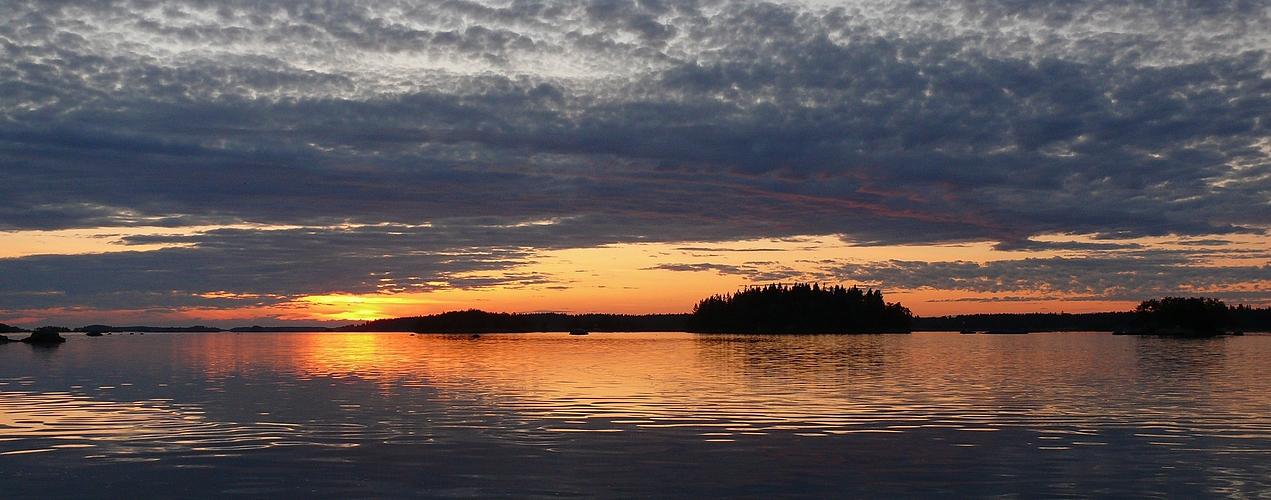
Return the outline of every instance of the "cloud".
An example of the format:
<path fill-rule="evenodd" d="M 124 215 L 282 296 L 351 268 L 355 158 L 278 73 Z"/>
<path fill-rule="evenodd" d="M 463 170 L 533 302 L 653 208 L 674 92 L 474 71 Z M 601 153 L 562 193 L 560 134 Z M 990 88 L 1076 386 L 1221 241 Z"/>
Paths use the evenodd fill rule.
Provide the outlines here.
<path fill-rule="evenodd" d="M 1003 249 L 1042 248 L 1034 237 L 1047 234 L 1098 234 L 1111 239 L 1166 235 L 1263 234 L 1271 217 L 1271 62 L 1265 40 L 1271 21 L 1267 2 L 1031 2 L 1008 0 L 864 2 L 843 9 L 802 3 L 621 1 L 413 2 L 390 0 L 306 1 L 7 1 L 0 10 L 0 137 L 0 230 L 146 225 L 258 224 L 312 227 L 396 225 L 425 257 L 381 234 L 355 232 L 360 243 L 383 251 L 337 253 L 351 232 L 226 232 L 200 236 L 195 247 L 129 255 L 28 258 L 2 262 L 13 290 L 77 292 L 71 274 L 161 276 L 160 282 L 117 280 L 114 291 L 229 290 L 285 295 L 326 290 L 363 290 L 368 273 L 414 267 L 435 275 L 502 265 L 502 257 L 443 262 L 433 254 L 460 247 L 433 240 L 443 226 L 481 255 L 638 241 L 714 241 L 835 234 L 858 244 L 936 243 L 991 240 Z M 851 271 L 967 287 L 951 270 L 934 264 Z M 276 268 L 338 261 L 329 282 L 294 278 Z M 1083 273 L 1142 269 L 1136 260 L 1112 260 L 1084 269 L 1070 262 L 1048 264 Z M 242 264 L 203 288 L 194 269 L 221 269 Z M 569 221 L 521 231 L 490 228 L 536 220 Z M 1095 278 L 1084 275 L 1064 289 L 1095 289 Z M 39 289 L 36 272 L 68 275 Z M 1045 266 L 1002 273 L 1029 282 L 1026 272 L 1050 272 Z M 284 235 L 305 241 L 295 248 L 277 244 Z M 1163 277 L 1143 290 L 1181 281 Z"/>
<path fill-rule="evenodd" d="M 1263 291 L 1271 282 L 1271 265 L 1265 264 L 1271 255 L 1265 248 L 1247 248 L 1228 240 L 1179 240 L 1163 244 L 1148 242 L 1109 245 L 1083 242 L 1038 242 L 1037 248 L 1013 249 L 1008 253 L 997 250 L 985 261 L 945 259 L 864 261 L 856 258 L 801 259 L 793 262 L 753 261 L 735 265 L 709 261 L 722 255 L 693 255 L 695 262 L 664 263 L 651 268 L 681 272 L 709 272 L 746 278 L 751 282 L 800 281 L 857 284 L 895 291 L 938 291 L 951 298 L 934 299 L 930 302 L 1035 302 L 1041 300 L 1116 301 L 1137 301 L 1168 295 L 1213 295 L 1235 302 L 1266 304 L 1267 298 Z M 1037 250 L 1044 250 L 1052 256 L 1038 256 Z"/>
<path fill-rule="evenodd" d="M 686 264 L 662 264 L 648 268 L 652 270 L 664 270 L 682 272 L 693 272 L 712 271 L 722 275 L 729 275 L 742 276 L 753 282 L 777 282 L 795 280 L 807 280 L 808 273 L 770 262 L 749 262 L 741 265 L 712 264 L 708 263 Z"/>
<path fill-rule="evenodd" d="M 217 230 L 190 236 L 126 237 L 130 243 L 186 243 L 192 246 L 145 252 L 121 252 L 85 255 L 46 255 L 0 260 L 0 308 L 75 306 L 106 308 L 126 308 L 140 304 L 168 307 L 234 307 L 277 304 L 304 295 L 331 293 L 369 293 L 391 291 L 426 291 L 444 287 L 472 287 L 542 283 L 542 278 L 515 269 L 532 255 L 525 247 L 492 245 L 470 246 L 447 231 L 404 233 L 393 226 L 360 228 L 306 228 L 263 230 Z M 501 278 L 466 277 L 476 271 L 506 271 Z"/>
<path fill-rule="evenodd" d="M 871 283 L 883 283 L 892 288 L 950 290 L 1000 295 L 1025 294 L 1034 298 L 1041 297 L 1135 301 L 1164 295 L 1217 293 L 1226 296 L 1264 301 L 1265 295 L 1247 292 L 1248 285 L 1263 286 L 1271 281 L 1271 266 L 1245 265 L 1214 267 L 1199 265 L 1186 256 L 1167 252 L 1144 252 L 1136 255 L 1075 258 L 1058 257 L 982 262 L 929 262 L 895 261 L 833 266 L 830 270 L 840 278 Z"/>

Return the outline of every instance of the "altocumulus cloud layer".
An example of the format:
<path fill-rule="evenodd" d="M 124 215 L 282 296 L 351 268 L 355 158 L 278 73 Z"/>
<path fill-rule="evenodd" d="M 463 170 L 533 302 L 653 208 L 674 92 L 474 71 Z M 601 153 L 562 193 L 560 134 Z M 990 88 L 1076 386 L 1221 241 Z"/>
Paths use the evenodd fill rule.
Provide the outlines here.
<path fill-rule="evenodd" d="M 1001 248 L 1033 248 L 1040 234 L 1084 234 L 1104 238 L 1262 234 L 1271 220 L 1271 6 L 1265 1 L 930 1 L 791 3 L 712 1 L 324 1 L 13 1 L 0 6 L 0 230 L 254 224 L 263 229 L 228 229 L 171 238 L 179 247 L 147 252 L 0 259 L 0 308 L 157 306 L 217 306 L 241 300 L 193 295 L 227 289 L 266 302 L 304 294 L 382 290 L 378 272 L 429 282 L 476 270 L 510 269 L 542 249 L 643 241 L 711 241 L 830 233 L 867 245 L 995 240 Z M 970 284 L 997 272 L 1003 292 L 1085 290 L 1098 296 L 1100 272 L 1133 271 L 1139 277 L 1117 286 L 1150 293 L 1187 277 L 1140 284 L 1155 269 L 1187 267 L 1188 254 L 1133 259 L 1119 254 L 1113 258 L 1051 263 L 1068 270 L 1055 276 L 1023 264 L 890 263 L 828 269 L 837 276 L 985 291 Z M 1217 282 L 1247 271 L 1265 280 L 1266 266 L 1210 274 Z M 508 274 L 509 283 L 536 283 L 541 276 Z"/>

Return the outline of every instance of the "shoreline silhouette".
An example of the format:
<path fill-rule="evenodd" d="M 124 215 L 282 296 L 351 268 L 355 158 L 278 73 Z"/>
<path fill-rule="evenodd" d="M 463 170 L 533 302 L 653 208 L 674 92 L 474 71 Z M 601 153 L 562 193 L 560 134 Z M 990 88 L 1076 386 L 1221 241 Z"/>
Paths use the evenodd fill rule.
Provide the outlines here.
<path fill-rule="evenodd" d="M 483 333 L 569 332 L 576 330 L 595 332 L 793 333 L 810 334 L 905 333 L 915 331 L 978 333 L 1010 333 L 1086 331 L 1136 335 L 1205 336 L 1249 332 L 1271 332 L 1271 308 L 1258 308 L 1242 305 L 1228 306 L 1218 299 L 1199 297 L 1168 297 L 1143 301 L 1134 311 L 1079 313 L 983 313 L 928 317 L 915 316 L 900 303 L 886 303 L 880 290 L 803 283 L 777 284 L 742 288 L 734 293 L 711 296 L 699 302 L 692 312 L 676 314 L 540 313 L 489 312 L 475 309 L 367 321 L 336 327 L 306 326 L 243 326 L 228 328 L 201 325 L 178 327 L 88 325 L 76 328 L 45 326 L 38 328 L 97 336 L 116 333 L 213 333 L 362 332 Z M 0 323 L 0 334 L 29 333 L 33 331 Z M 0 343 L 18 341 L 1 334 Z"/>

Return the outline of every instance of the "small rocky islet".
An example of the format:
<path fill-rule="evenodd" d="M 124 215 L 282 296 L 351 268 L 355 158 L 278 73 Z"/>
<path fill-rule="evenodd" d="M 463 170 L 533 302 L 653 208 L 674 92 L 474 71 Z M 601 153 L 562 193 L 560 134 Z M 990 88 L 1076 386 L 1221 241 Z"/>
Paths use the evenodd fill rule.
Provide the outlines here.
<path fill-rule="evenodd" d="M 17 342 L 21 342 L 36 345 L 59 345 L 67 340 L 59 334 L 63 331 L 69 331 L 58 327 L 39 327 L 32 331 L 29 337 L 21 339 L 11 339 L 6 335 L 0 334 L 0 343 Z"/>

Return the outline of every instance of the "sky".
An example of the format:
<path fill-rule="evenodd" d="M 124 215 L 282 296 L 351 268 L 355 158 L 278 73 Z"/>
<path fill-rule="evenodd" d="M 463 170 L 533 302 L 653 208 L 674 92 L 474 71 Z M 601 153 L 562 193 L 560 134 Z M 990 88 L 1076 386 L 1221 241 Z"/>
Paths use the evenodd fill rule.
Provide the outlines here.
<path fill-rule="evenodd" d="M 0 3 L 0 322 L 22 325 L 332 324 L 471 308 L 512 312 L 681 313 L 706 296 L 756 284 L 799 281 L 874 287 L 923 316 L 985 312 L 1076 312 L 1128 310 L 1140 301 L 1170 295 L 1216 297 L 1232 304 L 1271 305 L 1271 5 L 1268 1 L 952 0 L 805 2 L 609 0 L 418 1 L 12 0 Z"/>

